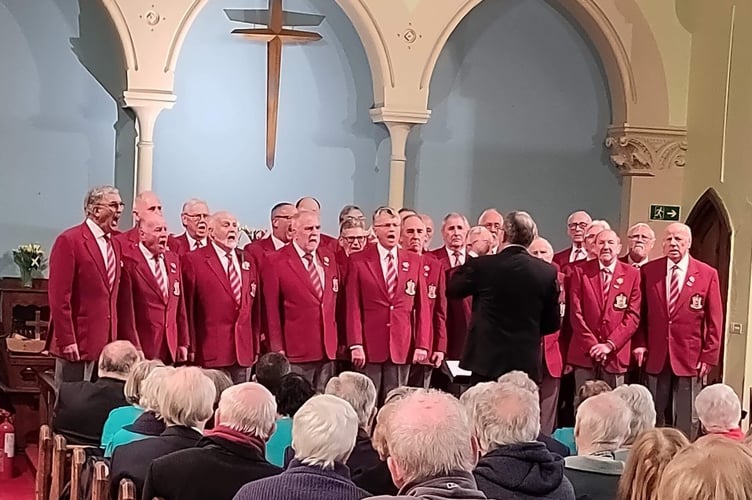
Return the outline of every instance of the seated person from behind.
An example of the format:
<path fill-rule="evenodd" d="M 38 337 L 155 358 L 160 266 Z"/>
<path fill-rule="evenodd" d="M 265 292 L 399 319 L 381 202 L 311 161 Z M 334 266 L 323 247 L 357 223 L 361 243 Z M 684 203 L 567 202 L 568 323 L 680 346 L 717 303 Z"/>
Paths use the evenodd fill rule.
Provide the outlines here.
<path fill-rule="evenodd" d="M 279 390 L 276 395 L 277 409 L 277 427 L 267 446 L 266 455 L 268 460 L 272 463 L 279 466 L 286 466 L 292 458 L 292 451 L 290 447 L 292 439 L 292 420 L 295 414 L 303 404 L 316 394 L 309 381 L 297 373 L 289 373 L 281 379 Z"/>
<path fill-rule="evenodd" d="M 276 399 L 278 413 L 279 412 L 279 401 L 278 396 L 282 379 L 290 372 L 290 365 L 285 355 L 275 352 L 270 352 L 261 356 L 255 367 L 254 381 L 267 388 Z M 266 457 L 271 463 L 283 467 L 285 450 L 289 446 L 291 439 L 291 418 L 283 415 L 278 414 L 276 429 L 266 446 Z"/>
<path fill-rule="evenodd" d="M 575 396 L 574 403 L 575 414 L 580 404 L 589 398 L 602 393 L 612 391 L 611 387 L 605 382 L 600 380 L 588 380 L 579 387 Z M 552 435 L 554 439 L 567 446 L 572 454 L 577 454 L 577 449 L 575 441 L 574 431 L 574 427 L 561 427 L 556 429 Z"/>
<path fill-rule="evenodd" d="M 105 346 L 100 356 L 98 366 L 98 380 L 94 382 L 83 381 L 61 383 L 53 413 L 53 431 L 63 435 L 69 444 L 99 447 L 104 424 L 112 410 L 119 407 L 130 406 L 124 395 L 125 382 L 132 368 L 139 360 L 139 355 L 135 347 L 128 341 L 116 341 Z"/>
<path fill-rule="evenodd" d="M 742 417 L 741 404 L 739 398 L 731 387 L 725 384 L 716 383 L 706 387 L 696 396 L 695 405 L 697 415 L 703 430 L 707 434 L 719 435 L 737 441 L 743 441 L 745 436 L 740 427 Z"/>
<path fill-rule="evenodd" d="M 626 462 L 632 447 L 636 440 L 642 433 L 655 427 L 656 419 L 656 411 L 652 395 L 645 386 L 638 384 L 626 384 L 615 388 L 612 392 L 620 397 L 627 405 L 630 409 L 631 415 L 630 432 L 620 450 L 615 453 L 616 459 Z"/>

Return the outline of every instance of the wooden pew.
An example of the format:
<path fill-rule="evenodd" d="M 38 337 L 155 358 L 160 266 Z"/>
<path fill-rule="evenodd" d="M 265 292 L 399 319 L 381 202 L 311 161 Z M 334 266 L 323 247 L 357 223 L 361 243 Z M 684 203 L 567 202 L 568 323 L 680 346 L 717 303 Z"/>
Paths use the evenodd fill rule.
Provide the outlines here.
<path fill-rule="evenodd" d="M 108 500 L 109 494 L 109 466 L 104 462 L 97 462 L 95 465 L 94 475 L 92 487 L 92 495 L 91 500 Z"/>
<path fill-rule="evenodd" d="M 140 500 L 136 498 L 136 492 L 134 483 L 129 479 L 125 478 L 120 481 L 119 489 L 118 500 Z"/>
<path fill-rule="evenodd" d="M 86 460 L 86 454 L 83 447 L 77 447 L 72 449 L 71 472 L 70 479 L 71 477 L 70 500 L 83 500 L 81 496 L 81 486 L 83 467 Z"/>
<path fill-rule="evenodd" d="M 52 468 L 53 442 L 51 428 L 47 425 L 42 425 L 39 431 L 38 454 L 38 459 L 35 484 L 35 500 L 48 500 L 50 492 L 50 483 Z"/>
<path fill-rule="evenodd" d="M 49 499 L 59 499 L 66 483 L 66 476 L 65 469 L 67 453 L 67 443 L 65 437 L 56 433 L 53 437 L 52 464 L 51 469 L 51 483 L 49 493 Z"/>

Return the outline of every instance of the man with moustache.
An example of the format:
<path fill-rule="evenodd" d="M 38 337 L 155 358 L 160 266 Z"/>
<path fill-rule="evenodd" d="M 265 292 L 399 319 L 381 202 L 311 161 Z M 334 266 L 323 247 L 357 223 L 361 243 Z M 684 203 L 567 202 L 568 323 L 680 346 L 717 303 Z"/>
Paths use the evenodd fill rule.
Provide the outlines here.
<path fill-rule="evenodd" d="M 585 231 L 592 221 L 591 215 L 584 211 L 576 211 L 569 215 L 567 222 L 567 233 L 571 242 L 571 246 L 556 253 L 552 262 L 562 269 L 568 264 L 587 259 L 587 252 L 584 246 Z"/>
<path fill-rule="evenodd" d="M 485 227 L 493 235 L 493 243 L 489 253 L 494 254 L 498 253 L 500 245 L 503 239 L 503 230 L 504 216 L 499 211 L 494 208 L 489 208 L 482 212 L 478 220 L 478 225 Z"/>
<path fill-rule="evenodd" d="M 181 211 L 181 221 L 185 231 L 182 235 L 178 236 L 171 235 L 168 240 L 169 249 L 181 256 L 189 252 L 207 245 L 209 209 L 207 204 L 202 200 L 194 198 L 184 202 Z"/>
<path fill-rule="evenodd" d="M 364 222 L 351 210 L 352 217 L 347 217 L 340 222 L 339 248 L 335 254 L 340 276 L 337 298 L 336 315 L 338 334 L 338 357 L 344 370 L 349 369 L 350 355 L 347 347 L 346 304 L 346 294 L 345 289 L 349 272 L 350 255 L 360 252 L 365 248 L 368 238 Z M 360 209 L 355 208 L 361 215 Z"/>
<path fill-rule="evenodd" d="M 293 217 L 292 226 L 293 242 L 268 257 L 268 266 L 262 270 L 264 299 L 271 350 L 285 355 L 290 362 L 291 370 L 307 379 L 317 391 L 323 393 L 326 384 L 335 374 L 338 341 L 335 317 L 340 278 L 334 255 L 327 249 L 320 247 L 320 214 L 301 210 Z"/>
<path fill-rule="evenodd" d="M 635 342 L 634 355 L 639 366 L 644 364 L 649 388 L 655 400 L 658 426 L 673 425 L 693 439 L 697 436 L 699 426 L 694 404 L 695 398 L 706 382 L 707 375 L 718 362 L 723 329 L 723 309 L 717 271 L 708 265 L 688 255 L 692 240 L 691 229 L 683 223 L 671 223 L 665 230 L 663 238 L 663 257 L 649 262 L 641 268 L 642 278 L 643 310 L 641 324 Z M 673 400 L 673 420 L 665 422 L 666 409 Z"/>
<path fill-rule="evenodd" d="M 397 247 L 400 227 L 400 219 L 397 211 L 389 207 L 381 207 L 373 214 L 373 226 L 378 242 L 351 256 L 349 273 L 346 286 L 347 302 L 347 336 L 353 365 L 372 379 L 376 388 L 379 402 L 383 402 L 386 395 L 390 390 L 407 383 L 410 364 L 426 362 L 430 348 L 430 318 L 424 302 L 427 293 L 424 281 L 421 276 L 421 262 L 419 256 Z"/>
<path fill-rule="evenodd" d="M 145 191 L 138 194 L 135 198 L 132 213 L 133 214 L 134 226 L 129 230 L 114 236 L 125 245 L 133 244 L 137 244 L 139 240 L 138 225 L 142 217 L 150 213 L 162 215 L 162 205 L 157 195 L 152 191 Z"/>
<path fill-rule="evenodd" d="M 631 356 L 631 340 L 639 325 L 641 304 L 640 275 L 638 270 L 617 260 L 622 245 L 615 231 L 605 230 L 598 233 L 595 243 L 599 258 L 585 262 L 573 276 L 569 292 L 571 309 L 569 317 L 572 331 L 567 353 L 567 363 L 574 367 L 575 387 L 581 387 L 588 379 L 602 379 L 613 388 L 624 384 Z"/>
<path fill-rule="evenodd" d="M 426 252 L 430 251 L 431 243 L 433 239 L 434 231 L 434 226 L 433 221 L 429 215 L 425 214 L 419 214 L 419 216 L 423 222 L 426 228 L 426 239 L 424 247 L 424 251 Z"/>
<path fill-rule="evenodd" d="M 298 210 L 303 210 L 313 212 L 320 215 L 321 204 L 315 197 L 302 197 L 296 203 L 295 208 Z M 321 244 L 333 253 L 337 251 L 338 245 L 338 239 L 321 232 Z"/>
<path fill-rule="evenodd" d="M 122 273 L 118 298 L 118 322 L 119 338 L 128 340 L 148 359 L 158 359 L 167 364 L 187 361 L 189 341 L 188 326 L 184 301 L 180 260 L 177 254 L 168 250 L 168 237 L 167 224 L 161 215 L 150 213 L 141 218 L 139 224 L 139 243 L 124 251 Z"/>
<path fill-rule="evenodd" d="M 639 269 L 649 261 L 649 255 L 653 248 L 655 241 L 655 233 L 648 224 L 639 222 L 632 226 L 628 231 L 629 246 L 628 253 L 621 257 L 620 260 Z"/>
<path fill-rule="evenodd" d="M 340 225 L 348 219 L 352 219 L 361 222 L 365 227 L 366 219 L 360 206 L 348 204 L 343 207 L 340 212 L 338 220 Z"/>
<path fill-rule="evenodd" d="M 427 238 L 425 225 L 421 217 L 417 215 L 409 215 L 402 222 L 401 228 L 400 247 L 421 257 L 422 265 L 421 271 L 425 282 L 426 303 L 428 310 L 431 351 L 428 358 L 424 363 L 411 365 L 410 370 L 408 384 L 414 387 L 428 388 L 431 378 L 433 368 L 440 367 L 444 359 L 447 347 L 446 311 L 447 307 L 444 270 L 436 257 L 429 253 L 423 253 L 425 242 Z"/>
<path fill-rule="evenodd" d="M 49 267 L 48 297 L 50 309 L 50 324 L 46 347 L 56 359 L 55 374 L 56 383 L 91 380 L 94 368 L 103 347 L 117 338 L 117 299 L 121 270 L 121 245 L 111 238 L 112 232 L 119 222 L 124 206 L 118 190 L 111 186 L 101 186 L 90 189 L 84 200 L 85 219 L 83 223 L 66 230 L 57 237 L 50 252 Z"/>
<path fill-rule="evenodd" d="M 475 226 L 470 228 L 467 234 L 467 255 L 472 258 L 488 255 L 493 255 L 492 250 L 493 250 L 494 240 L 493 234 L 484 226 Z"/>
<path fill-rule="evenodd" d="M 186 310 L 188 319 L 190 352 L 199 366 L 224 370 L 236 384 L 248 381 L 248 368 L 254 363 L 259 351 L 258 331 L 256 318 L 252 318 L 251 310 L 258 291 L 256 267 L 243 258 L 243 253 L 237 250 L 239 231 L 237 219 L 229 212 L 221 211 L 212 215 L 209 220 L 209 232 L 210 244 L 185 255 L 182 263 Z"/>
<path fill-rule="evenodd" d="M 561 380 L 565 366 L 564 362 L 566 349 L 565 339 L 561 337 L 561 330 L 552 334 L 544 336 L 541 341 L 542 356 L 541 363 L 541 371 L 542 377 L 539 387 L 541 418 L 541 432 L 550 435 L 556 427 L 556 419 L 557 415 Z M 554 254 L 553 247 L 545 238 L 537 237 L 527 249 L 531 255 L 548 263 L 552 263 Z M 560 288 L 559 302 L 562 319 L 564 317 L 565 305 L 564 274 L 559 271 L 557 277 Z"/>

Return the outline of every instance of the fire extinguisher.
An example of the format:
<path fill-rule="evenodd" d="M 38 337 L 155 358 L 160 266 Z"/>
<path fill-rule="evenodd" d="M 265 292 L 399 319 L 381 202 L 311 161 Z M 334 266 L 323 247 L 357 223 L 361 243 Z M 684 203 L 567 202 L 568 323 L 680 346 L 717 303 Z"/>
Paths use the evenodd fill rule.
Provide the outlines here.
<path fill-rule="evenodd" d="M 0 481 L 9 480 L 13 478 L 13 461 L 15 454 L 15 430 L 12 424 L 12 418 L 10 413 L 4 410 L 0 410 Z"/>

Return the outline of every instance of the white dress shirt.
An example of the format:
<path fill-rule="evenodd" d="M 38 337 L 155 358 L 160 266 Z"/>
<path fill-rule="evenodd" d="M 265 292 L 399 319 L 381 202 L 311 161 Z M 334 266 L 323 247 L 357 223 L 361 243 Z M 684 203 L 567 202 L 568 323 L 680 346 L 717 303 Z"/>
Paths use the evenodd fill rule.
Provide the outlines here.
<path fill-rule="evenodd" d="M 187 231 L 186 233 L 186 237 L 189 244 L 189 251 L 194 251 L 197 247 L 197 243 L 200 243 L 201 247 L 206 246 L 207 242 L 207 238 L 205 236 L 205 238 L 201 240 L 197 240 L 191 237 L 189 233 Z"/>
<path fill-rule="evenodd" d="M 686 278 L 687 268 L 688 270 L 689 252 L 675 265 L 678 265 L 678 291 L 681 293 Z M 673 270 L 674 262 L 668 258 L 666 259 L 667 265 L 666 288 L 666 298 L 668 302 L 670 297 L 671 281 Z"/>
<path fill-rule="evenodd" d="M 85 222 L 91 231 L 99 248 L 105 265 L 105 270 L 107 267 L 107 247 L 108 243 L 103 230 L 95 223 L 91 219 L 87 218 Z"/>
<path fill-rule="evenodd" d="M 278 250 L 284 246 L 285 246 L 285 243 L 271 234 L 270 237 L 273 244 L 275 250 Z"/>
<path fill-rule="evenodd" d="M 444 247 L 449 257 L 450 267 L 455 267 L 455 259 L 454 252 L 460 252 L 459 259 L 459 265 L 464 265 L 466 261 L 466 251 L 465 247 L 460 250 L 453 250 L 448 247 Z"/>
<path fill-rule="evenodd" d="M 387 276 L 387 255 L 392 254 L 393 258 L 393 262 L 395 270 L 398 270 L 398 254 L 396 246 L 389 250 L 388 250 L 379 243 L 377 243 L 377 249 L 379 254 L 381 267 L 384 279 L 386 284 Z"/>
<path fill-rule="evenodd" d="M 140 242 L 139 244 L 139 248 L 153 274 L 156 274 L 157 267 L 157 262 L 153 253 Z M 165 285 L 168 285 L 166 268 L 165 263 L 164 255 L 160 254 L 158 259 L 159 263 L 159 268 L 165 280 Z"/>
<path fill-rule="evenodd" d="M 576 257 L 580 255 L 582 256 L 579 260 L 583 260 L 587 259 L 587 253 L 583 246 L 582 246 L 578 248 L 574 246 L 573 245 L 570 251 L 569 260 L 570 263 L 575 262 Z"/>
<path fill-rule="evenodd" d="M 218 256 L 223 269 L 227 272 L 229 260 L 227 254 L 228 252 L 217 245 L 216 243 L 212 242 L 212 246 L 213 246 Z M 238 275 L 242 281 L 242 276 L 237 256 L 234 250 L 230 252 L 232 262 Z"/>
<path fill-rule="evenodd" d="M 615 269 L 616 265 L 616 259 L 608 266 L 604 266 L 599 260 L 599 265 L 601 284 L 603 287 L 603 280 L 604 282 L 603 274 L 604 270 L 608 270 L 611 277 L 611 281 L 609 287 L 609 291 L 611 286 L 613 286 L 613 282 Z"/>
<path fill-rule="evenodd" d="M 323 268 L 317 257 L 315 252 L 311 252 L 313 258 L 312 263 L 315 267 L 321 284 L 323 289 L 325 281 Z M 292 244 L 301 259 L 303 263 L 304 268 L 308 269 L 308 261 L 304 257 L 306 253 L 303 249 L 302 250 L 294 240 Z"/>

